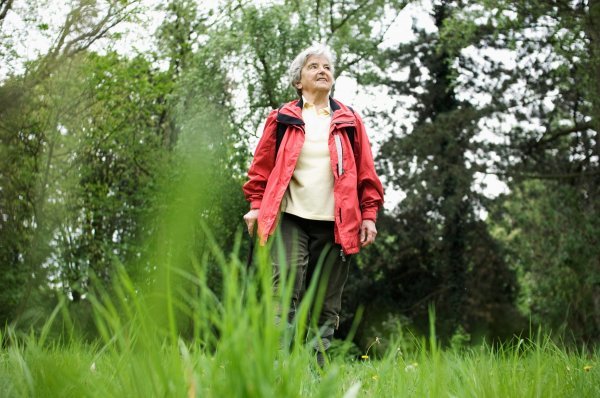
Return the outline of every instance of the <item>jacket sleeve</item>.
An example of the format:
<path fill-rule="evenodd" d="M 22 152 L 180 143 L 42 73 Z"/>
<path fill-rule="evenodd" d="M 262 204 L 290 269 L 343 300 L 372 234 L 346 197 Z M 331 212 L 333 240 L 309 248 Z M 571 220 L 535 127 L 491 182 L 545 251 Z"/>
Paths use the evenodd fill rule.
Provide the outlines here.
<path fill-rule="evenodd" d="M 378 211 L 383 204 L 383 199 L 384 193 L 382 185 L 376 173 L 370 144 L 361 117 L 355 112 L 356 124 L 355 151 L 355 156 L 357 168 L 357 189 L 362 218 L 364 220 L 376 220 Z"/>
<path fill-rule="evenodd" d="M 277 110 L 273 110 L 267 118 L 263 132 L 255 151 L 254 157 L 248 172 L 248 180 L 243 186 L 244 194 L 252 209 L 256 209 L 260 208 L 268 179 L 275 164 L 276 150 Z"/>

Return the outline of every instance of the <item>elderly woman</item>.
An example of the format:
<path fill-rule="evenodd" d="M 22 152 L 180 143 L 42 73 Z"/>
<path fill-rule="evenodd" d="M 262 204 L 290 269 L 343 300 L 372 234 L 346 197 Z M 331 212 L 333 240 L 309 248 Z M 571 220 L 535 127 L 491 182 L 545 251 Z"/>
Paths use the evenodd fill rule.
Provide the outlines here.
<path fill-rule="evenodd" d="M 321 340 L 316 347 L 318 364 L 323 366 L 325 359 L 324 351 L 329 347 L 334 330 L 338 327 L 342 293 L 349 269 L 348 257 L 374 241 L 377 233 L 375 223 L 377 213 L 383 202 L 383 189 L 375 171 L 369 141 L 361 118 L 349 107 L 330 97 L 334 81 L 334 57 L 327 47 L 318 45 L 305 49 L 292 61 L 289 72 L 292 86 L 296 89 L 299 99 L 289 102 L 269 114 L 243 189 L 252 209 L 243 217 L 252 236 L 257 224 L 259 241 L 262 245 L 274 234 L 278 225 L 285 255 L 277 254 L 277 245 L 273 245 L 272 258 L 275 290 L 278 284 L 282 266 L 295 271 L 295 281 L 288 321 L 292 321 L 307 284 L 313 278 L 319 278 L 324 287 L 323 306 L 317 317 Z M 321 258 L 323 262 L 318 276 L 314 271 Z"/>

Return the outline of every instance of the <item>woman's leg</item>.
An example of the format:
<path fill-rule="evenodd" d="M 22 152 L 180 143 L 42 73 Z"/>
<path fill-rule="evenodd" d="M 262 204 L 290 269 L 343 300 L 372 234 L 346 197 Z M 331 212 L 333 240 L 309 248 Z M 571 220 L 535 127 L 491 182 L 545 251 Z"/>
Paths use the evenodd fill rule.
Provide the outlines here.
<path fill-rule="evenodd" d="M 309 239 L 303 228 L 301 218 L 286 213 L 282 213 L 279 226 L 279 230 L 271 250 L 271 255 L 273 267 L 273 284 L 275 301 L 278 306 L 276 309 L 276 322 L 279 323 L 283 314 L 281 314 L 279 291 L 280 291 L 280 283 L 287 283 L 281 280 L 283 273 L 288 278 L 293 276 L 289 273 L 293 272 L 294 282 L 289 311 L 287 315 L 287 319 L 288 325 L 292 323 L 304 291 L 305 278 L 309 255 L 308 251 Z"/>
<path fill-rule="evenodd" d="M 333 222 L 317 221 L 309 221 L 310 227 L 305 228 L 310 236 L 309 251 L 306 280 L 311 281 L 314 277 L 318 278 L 318 290 L 315 305 L 322 303 L 319 312 L 313 311 L 317 319 L 317 325 L 319 329 L 319 336 L 315 342 L 315 348 L 319 354 L 318 357 L 321 367 L 324 363 L 324 351 L 329 348 L 335 330 L 339 325 L 339 314 L 341 310 L 341 301 L 344 286 L 348 276 L 350 258 L 341 255 L 341 246 L 335 243 L 333 228 Z M 321 271 L 317 273 L 319 261 L 322 261 Z"/>

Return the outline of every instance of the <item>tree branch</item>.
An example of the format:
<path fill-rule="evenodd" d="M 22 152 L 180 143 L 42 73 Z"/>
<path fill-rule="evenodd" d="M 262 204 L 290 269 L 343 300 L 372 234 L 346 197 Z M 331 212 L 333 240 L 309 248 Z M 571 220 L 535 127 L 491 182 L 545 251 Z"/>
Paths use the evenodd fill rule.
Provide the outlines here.
<path fill-rule="evenodd" d="M 12 7 L 13 0 L 0 0 L 0 27 L 2 26 L 4 19 L 5 19 L 8 12 Z"/>
<path fill-rule="evenodd" d="M 369 1 L 365 0 L 364 2 L 360 3 L 359 4 L 356 8 L 352 10 L 343 18 L 340 21 L 337 25 L 332 25 L 331 31 L 331 35 L 332 35 L 339 29 L 344 25 L 354 16 L 361 10 L 368 5 L 369 5 Z"/>
<path fill-rule="evenodd" d="M 593 128 L 592 123 L 588 122 L 587 123 L 577 124 L 577 123 L 573 126 L 567 128 L 559 129 L 545 133 L 536 143 L 538 145 L 544 145 L 549 143 L 563 136 L 569 135 L 573 133 L 580 132 Z"/>
<path fill-rule="evenodd" d="M 263 79 L 264 85 L 265 90 L 267 94 L 270 106 L 274 109 L 278 107 L 278 104 L 276 100 L 275 95 L 269 83 L 275 81 L 271 77 L 271 72 L 268 63 L 261 52 L 259 52 L 257 48 L 257 58 L 261 64 L 263 68 L 265 78 Z"/>
<path fill-rule="evenodd" d="M 503 172 L 485 171 L 484 174 L 495 175 L 505 179 L 511 177 L 522 179 L 556 180 L 568 179 L 577 178 L 595 178 L 600 175 L 600 170 L 595 170 L 586 172 L 558 173 L 550 173 L 546 174 L 538 173 L 516 172 L 517 171 L 507 172 Z"/>

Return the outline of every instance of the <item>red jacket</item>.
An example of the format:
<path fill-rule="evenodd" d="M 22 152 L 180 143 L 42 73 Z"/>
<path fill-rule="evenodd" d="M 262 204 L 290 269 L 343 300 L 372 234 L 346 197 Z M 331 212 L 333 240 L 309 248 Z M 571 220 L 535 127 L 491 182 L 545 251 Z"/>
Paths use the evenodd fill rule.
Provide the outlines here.
<path fill-rule="evenodd" d="M 330 128 L 329 146 L 332 170 L 334 177 L 335 224 L 334 231 L 336 243 L 340 244 L 345 254 L 354 254 L 360 250 L 360 223 L 365 219 L 376 221 L 377 212 L 383 203 L 383 188 L 375 170 L 369 141 L 361 118 L 349 108 L 334 99 L 330 99 L 330 106 L 332 113 Z M 301 99 L 284 104 L 279 110 L 274 110 L 269 114 L 248 173 L 249 180 L 243 186 L 244 193 L 252 208 L 259 208 L 258 223 L 258 232 L 261 244 L 265 243 L 267 239 L 276 229 L 281 201 L 289 184 L 305 139 L 302 112 L 303 103 Z M 276 156 L 276 134 L 278 121 L 288 126 Z M 348 126 L 355 126 L 354 143 L 350 142 L 343 129 Z M 337 147 L 341 145 L 342 151 L 341 157 L 342 163 L 340 168 Z"/>

